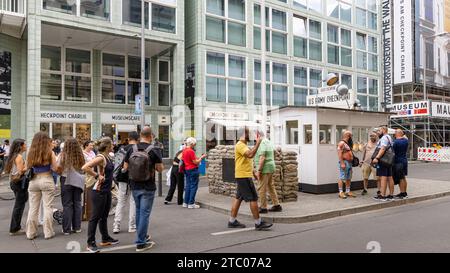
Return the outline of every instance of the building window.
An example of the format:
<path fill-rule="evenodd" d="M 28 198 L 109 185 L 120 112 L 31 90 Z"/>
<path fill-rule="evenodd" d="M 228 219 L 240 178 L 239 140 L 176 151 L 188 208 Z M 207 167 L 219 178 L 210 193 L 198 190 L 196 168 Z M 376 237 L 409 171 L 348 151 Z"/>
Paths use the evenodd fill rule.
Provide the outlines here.
<path fill-rule="evenodd" d="M 207 65 L 206 88 L 206 100 L 209 101 L 246 104 L 247 100 L 246 60 L 245 57 L 218 53 L 208 52 L 207 55 Z"/>
<path fill-rule="evenodd" d="M 434 47 L 433 43 L 430 43 L 426 42 L 426 68 L 429 70 L 434 70 Z"/>
<path fill-rule="evenodd" d="M 89 0 L 81 0 L 80 5 L 80 10 L 81 16 L 98 19 L 110 20 L 110 1 L 106 0 L 107 1 Z"/>
<path fill-rule="evenodd" d="M 319 125 L 319 143 L 323 145 L 324 144 L 331 144 L 331 138 L 332 126 L 330 125 Z"/>
<path fill-rule="evenodd" d="M 294 7 L 300 9 L 313 11 L 318 13 L 322 13 L 322 0 L 293 0 Z"/>
<path fill-rule="evenodd" d="M 294 67 L 294 105 L 297 106 L 304 106 L 308 105 L 306 100 L 308 95 L 308 68 L 302 67 Z"/>
<path fill-rule="evenodd" d="M 70 0 L 43 0 L 43 8 L 47 10 L 55 11 L 70 14 L 76 15 L 77 13 L 76 1 Z"/>
<path fill-rule="evenodd" d="M 368 28 L 370 29 L 377 30 L 378 28 L 378 18 L 377 14 L 378 10 L 378 5 L 377 0 L 356 0 L 356 24 L 362 27 Z"/>
<path fill-rule="evenodd" d="M 293 19 L 294 23 L 293 22 L 294 44 L 294 56 L 301 58 L 308 58 L 311 60 L 322 61 L 322 38 L 321 23 L 317 21 L 314 21 L 298 15 L 294 15 Z"/>
<path fill-rule="evenodd" d="M 327 26 L 328 46 L 328 63 L 350 67 L 352 67 L 352 59 L 351 30 L 341 29 L 337 26 L 329 25 Z"/>
<path fill-rule="evenodd" d="M 206 11 L 206 38 L 207 40 L 245 47 L 246 45 L 246 23 L 245 0 L 229 0 L 226 6 L 224 0 L 207 0 Z"/>
<path fill-rule="evenodd" d="M 141 1 L 139 0 L 122 0 L 122 18 L 123 24 L 131 25 L 139 27 L 141 26 Z M 144 10 L 145 14 L 145 28 L 149 29 L 149 3 L 145 1 L 145 6 Z"/>
<path fill-rule="evenodd" d="M 91 93 L 91 52 L 82 50 L 66 48 L 64 55 L 65 59 L 62 58 L 62 48 L 42 45 L 41 50 L 41 98 L 48 100 L 62 100 L 67 101 L 92 102 Z M 65 63 L 64 67 L 60 63 Z"/>
<path fill-rule="evenodd" d="M 266 51 L 286 55 L 287 53 L 287 17 L 286 12 L 281 11 L 270 7 L 266 7 L 265 13 L 266 19 L 265 37 L 266 41 Z"/>
<path fill-rule="evenodd" d="M 266 105 L 273 106 L 288 106 L 288 79 L 287 66 L 286 64 L 271 62 L 266 62 Z M 254 83 L 255 104 L 261 104 L 261 64 L 260 60 L 255 60 L 254 65 L 255 85 Z"/>
<path fill-rule="evenodd" d="M 286 124 L 286 144 L 292 145 L 296 145 L 299 144 L 299 125 L 298 127 L 299 122 L 297 121 L 286 121 L 285 126 Z"/>
<path fill-rule="evenodd" d="M 357 68 L 377 72 L 378 70 L 378 47 L 377 38 L 361 33 L 356 33 L 357 40 Z"/>
<path fill-rule="evenodd" d="M 342 21 L 350 23 L 352 22 L 352 8 L 351 1 L 345 0 L 328 0 L 326 1 L 327 5 L 327 16 L 342 20 Z"/>
<path fill-rule="evenodd" d="M 313 136 L 312 125 L 304 125 L 304 144 L 312 144 Z"/>
<path fill-rule="evenodd" d="M 136 95 L 140 95 L 140 90 L 141 84 L 140 80 L 141 74 L 141 65 L 139 57 L 119 55 L 103 53 L 102 58 L 102 103 L 121 104 L 134 104 Z M 145 59 L 145 74 L 146 88 L 145 86 L 146 105 L 150 105 L 150 92 L 149 77 L 150 59 Z"/>
<path fill-rule="evenodd" d="M 435 21 L 434 20 L 434 15 L 433 2 L 435 1 L 429 0 L 425 1 L 424 0 L 425 14 L 425 19 L 431 22 Z"/>
<path fill-rule="evenodd" d="M 158 63 L 158 105 L 161 106 L 170 106 L 170 95 L 171 91 L 170 84 L 170 63 L 169 61 L 159 60 Z"/>
<path fill-rule="evenodd" d="M 152 29 L 155 30 L 164 32 L 175 33 L 176 31 L 176 9 L 171 7 L 168 7 L 152 3 Z"/>
<path fill-rule="evenodd" d="M 378 111 L 379 107 L 378 106 L 378 101 L 379 91 L 378 80 L 364 77 L 357 77 L 357 98 L 360 102 L 363 109 L 369 111 Z"/>

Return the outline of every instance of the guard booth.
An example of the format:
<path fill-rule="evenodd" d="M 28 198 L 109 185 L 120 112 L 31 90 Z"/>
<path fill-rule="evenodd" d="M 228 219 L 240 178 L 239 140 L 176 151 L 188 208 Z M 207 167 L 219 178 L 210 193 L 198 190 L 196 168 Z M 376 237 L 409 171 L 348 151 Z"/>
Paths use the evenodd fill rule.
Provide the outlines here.
<path fill-rule="evenodd" d="M 347 130 L 353 132 L 354 154 L 362 160 L 363 145 L 367 144 L 370 132 L 381 125 L 388 124 L 390 113 L 380 112 L 374 112 L 324 107 L 302 107 L 288 106 L 269 111 L 271 121 L 271 139 L 276 146 L 282 146 L 284 150 L 297 151 L 298 157 L 299 191 L 318 194 L 338 192 L 337 182 L 339 173 L 338 166 L 337 145 L 341 139 L 343 134 Z M 363 189 L 362 169 L 357 167 L 353 169 L 352 190 Z M 370 181 L 371 186 L 376 185 L 376 181 Z"/>

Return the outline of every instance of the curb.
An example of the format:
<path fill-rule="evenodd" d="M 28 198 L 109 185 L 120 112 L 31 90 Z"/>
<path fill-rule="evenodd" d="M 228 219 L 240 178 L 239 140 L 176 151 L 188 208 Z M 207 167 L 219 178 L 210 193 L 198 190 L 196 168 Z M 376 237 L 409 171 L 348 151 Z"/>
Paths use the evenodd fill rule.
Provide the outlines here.
<path fill-rule="evenodd" d="M 275 223 L 292 224 L 305 223 L 319 221 L 333 218 L 365 212 L 379 210 L 386 208 L 390 208 L 435 199 L 450 196 L 450 191 L 413 197 L 406 199 L 381 203 L 377 203 L 349 208 L 339 210 L 327 211 L 321 213 L 298 216 L 262 216 L 261 219 Z M 229 215 L 231 209 L 226 209 L 206 204 L 198 200 L 198 202 L 202 208 L 205 208 L 209 210 Z M 239 216 L 248 220 L 253 220 L 252 216 L 248 214 L 240 214 Z"/>

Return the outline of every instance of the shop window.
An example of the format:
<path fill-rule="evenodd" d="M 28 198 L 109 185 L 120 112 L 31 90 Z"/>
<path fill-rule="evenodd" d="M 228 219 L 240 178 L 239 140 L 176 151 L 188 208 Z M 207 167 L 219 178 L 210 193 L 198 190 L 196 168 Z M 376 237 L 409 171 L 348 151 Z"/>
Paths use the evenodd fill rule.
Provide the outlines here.
<path fill-rule="evenodd" d="M 169 152 L 169 126 L 159 126 L 159 142 L 162 143 L 163 146 L 162 153 L 163 158 L 166 158 L 170 157 Z"/>
<path fill-rule="evenodd" d="M 344 132 L 348 130 L 347 126 L 336 126 L 336 144 L 340 142 L 342 139 Z"/>
<path fill-rule="evenodd" d="M 76 135 L 75 137 L 80 145 L 81 145 L 85 142 L 91 139 L 91 125 L 89 124 L 76 124 Z"/>
<path fill-rule="evenodd" d="M 298 144 L 298 131 L 299 133 L 298 126 L 298 121 L 286 121 L 286 144 Z"/>
<path fill-rule="evenodd" d="M 113 140 L 116 134 L 116 129 L 114 124 L 102 124 L 102 137 L 109 137 Z"/>
<path fill-rule="evenodd" d="M 331 138 L 332 126 L 328 125 L 320 125 L 319 128 L 319 143 L 322 144 L 331 144 Z"/>
<path fill-rule="evenodd" d="M 46 134 L 50 135 L 50 124 L 48 123 L 41 123 L 40 126 L 40 131 L 43 132 L 48 133 Z"/>
<path fill-rule="evenodd" d="M 312 144 L 312 140 L 313 134 L 312 129 L 312 125 L 304 125 L 304 144 Z"/>
<path fill-rule="evenodd" d="M 73 137 L 73 123 L 53 123 L 52 126 L 52 135 L 53 139 L 60 139 L 58 140 L 64 141 L 69 138 L 72 137 Z"/>

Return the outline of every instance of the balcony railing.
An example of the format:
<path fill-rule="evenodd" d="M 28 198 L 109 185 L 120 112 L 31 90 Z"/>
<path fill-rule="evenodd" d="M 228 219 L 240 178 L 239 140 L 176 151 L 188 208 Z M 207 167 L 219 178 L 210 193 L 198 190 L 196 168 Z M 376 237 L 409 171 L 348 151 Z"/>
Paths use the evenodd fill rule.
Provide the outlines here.
<path fill-rule="evenodd" d="M 0 0 L 0 12 L 14 13 L 18 14 L 25 15 L 26 11 L 26 0 Z"/>

